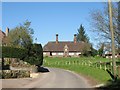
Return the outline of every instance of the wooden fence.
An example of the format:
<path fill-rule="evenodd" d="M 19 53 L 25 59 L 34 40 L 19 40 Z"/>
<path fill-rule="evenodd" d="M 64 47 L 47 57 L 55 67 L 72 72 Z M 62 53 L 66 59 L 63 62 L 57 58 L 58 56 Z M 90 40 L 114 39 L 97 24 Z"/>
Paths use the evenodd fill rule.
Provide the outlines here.
<path fill-rule="evenodd" d="M 90 61 L 83 60 L 79 61 L 75 60 L 76 61 L 61 61 L 49 62 L 45 60 L 44 59 L 44 63 L 49 66 L 50 65 L 78 65 L 85 66 L 94 67 L 94 68 L 106 70 L 107 69 L 112 72 L 113 72 L 113 66 L 112 61 L 108 62 L 104 62 L 98 61 L 100 62 L 94 62 L 94 63 Z M 117 67 L 117 73 L 120 78 L 120 65 L 117 65 L 116 69 Z"/>

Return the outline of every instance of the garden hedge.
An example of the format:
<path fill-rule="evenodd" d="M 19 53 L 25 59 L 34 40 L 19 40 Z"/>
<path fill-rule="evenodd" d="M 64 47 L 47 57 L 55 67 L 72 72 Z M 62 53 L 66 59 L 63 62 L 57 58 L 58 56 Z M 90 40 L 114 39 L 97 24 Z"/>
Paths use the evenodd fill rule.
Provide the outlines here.
<path fill-rule="evenodd" d="M 2 58 L 19 58 L 24 61 L 28 62 L 29 64 L 34 65 L 41 66 L 43 63 L 43 52 L 42 45 L 40 44 L 32 44 L 29 49 L 25 48 L 27 49 L 22 48 L 18 48 L 12 47 L 8 46 L 10 47 L 6 46 L 2 46 Z"/>
<path fill-rule="evenodd" d="M 43 52 L 42 45 L 40 44 L 33 44 L 30 49 L 29 51 L 28 49 L 28 54 L 24 60 L 29 63 L 33 65 L 36 65 L 41 66 L 43 63 Z"/>
<path fill-rule="evenodd" d="M 27 52 L 27 50 L 22 48 L 11 47 L 9 46 L 10 47 L 6 46 L 2 46 L 2 57 L 5 58 L 21 58 L 26 56 Z"/>

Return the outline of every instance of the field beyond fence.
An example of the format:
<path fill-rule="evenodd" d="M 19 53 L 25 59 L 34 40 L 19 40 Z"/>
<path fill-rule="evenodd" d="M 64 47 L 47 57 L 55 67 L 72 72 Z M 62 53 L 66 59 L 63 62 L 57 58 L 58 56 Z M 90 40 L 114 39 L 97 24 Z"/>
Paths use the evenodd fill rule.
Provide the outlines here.
<path fill-rule="evenodd" d="M 69 58 L 71 57 L 66 58 L 58 57 L 59 58 L 55 57 L 47 57 L 45 58 L 44 59 L 44 66 L 51 67 L 61 68 L 73 71 L 79 74 L 79 73 L 93 78 L 99 83 L 105 83 L 110 80 L 111 80 L 111 78 L 109 74 L 107 73 L 106 69 L 107 69 L 112 72 L 113 72 L 113 68 L 112 70 L 113 65 L 111 59 L 102 58 L 98 57 L 96 58 L 92 57 L 88 57 L 74 58 L 75 57 Z M 117 74 L 120 78 L 120 70 L 119 72 L 118 68 L 120 68 L 120 67 L 117 67 L 120 65 L 120 61 L 116 59 L 117 69 Z"/>

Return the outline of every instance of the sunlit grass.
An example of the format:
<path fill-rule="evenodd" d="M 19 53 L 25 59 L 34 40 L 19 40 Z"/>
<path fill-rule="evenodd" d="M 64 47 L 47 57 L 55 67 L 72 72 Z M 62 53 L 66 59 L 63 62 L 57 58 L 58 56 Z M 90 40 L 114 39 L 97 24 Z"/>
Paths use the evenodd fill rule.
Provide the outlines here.
<path fill-rule="evenodd" d="M 81 65 L 81 62 L 91 62 L 93 63 L 101 61 L 102 62 L 106 62 L 110 61 L 109 59 L 97 57 L 96 58 L 90 57 L 86 57 L 88 58 L 84 57 L 78 58 L 79 57 L 74 57 L 70 58 L 70 57 L 65 58 L 59 57 L 53 57 L 49 58 L 51 57 L 48 57 L 44 58 L 44 66 L 51 67 L 53 67 L 65 69 L 73 71 L 79 74 L 85 75 L 93 78 L 100 83 L 105 83 L 109 80 L 111 79 L 111 78 L 107 72 L 105 70 L 96 68 L 95 67 L 91 67 L 87 65 Z M 70 63 L 70 64 L 68 63 L 69 61 Z"/>

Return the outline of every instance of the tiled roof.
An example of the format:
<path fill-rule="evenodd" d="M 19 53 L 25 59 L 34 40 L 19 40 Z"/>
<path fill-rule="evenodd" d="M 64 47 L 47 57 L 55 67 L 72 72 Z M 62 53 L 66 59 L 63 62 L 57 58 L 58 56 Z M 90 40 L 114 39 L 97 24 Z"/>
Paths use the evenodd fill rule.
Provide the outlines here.
<path fill-rule="evenodd" d="M 61 42 L 60 42 L 56 44 L 56 42 L 49 42 L 43 47 L 43 51 L 56 51 L 54 52 L 59 51 L 64 51 L 64 46 L 67 45 L 69 49 L 69 51 L 74 51 L 75 52 L 82 51 L 85 45 L 85 42 L 78 42 L 76 43 L 68 41 L 63 41 Z"/>
<path fill-rule="evenodd" d="M 0 31 L 0 39 L 2 39 L 6 36 L 4 32 L 1 30 Z"/>

